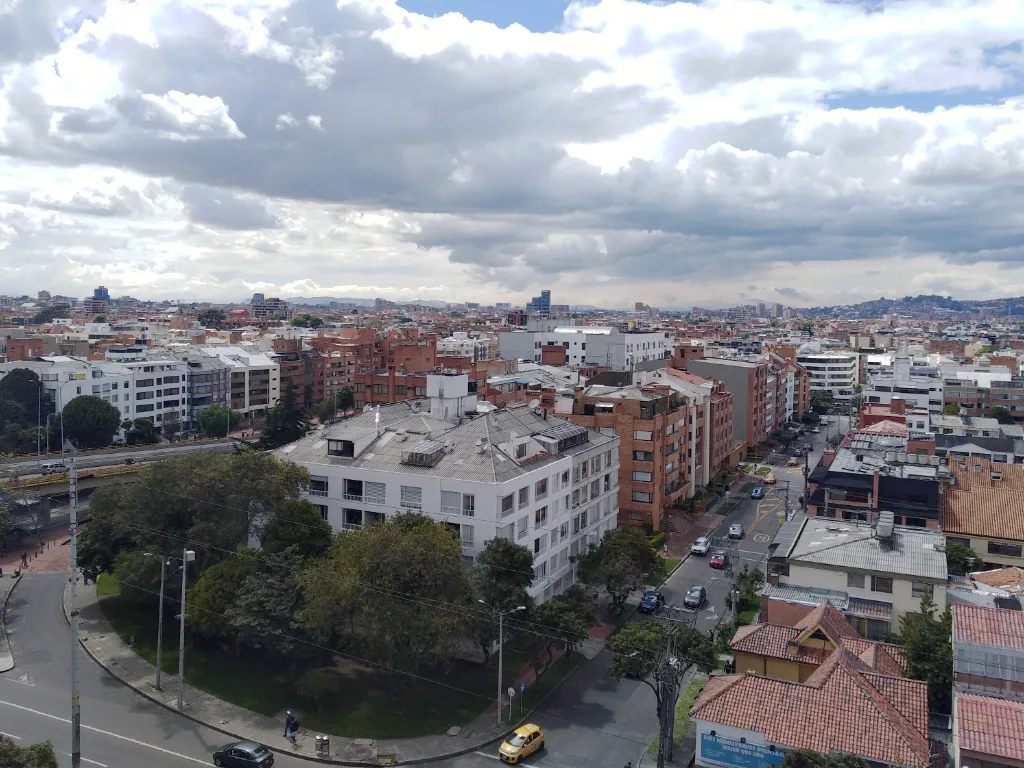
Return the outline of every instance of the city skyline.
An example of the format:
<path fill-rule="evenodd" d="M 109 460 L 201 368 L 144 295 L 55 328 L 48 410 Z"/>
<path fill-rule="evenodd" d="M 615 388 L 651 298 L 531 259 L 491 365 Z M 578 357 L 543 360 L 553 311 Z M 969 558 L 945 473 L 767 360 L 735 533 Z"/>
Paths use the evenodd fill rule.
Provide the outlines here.
<path fill-rule="evenodd" d="M 48 289 L 77 296 L 98 283 L 139 298 L 349 295 L 448 301 L 527 301 L 545 287 L 565 303 L 616 307 L 626 295 L 654 306 L 723 305 L 761 300 L 806 306 L 860 301 L 886 294 L 949 293 L 966 298 L 1024 294 L 1014 190 L 1024 138 L 1020 50 L 1024 18 L 999 0 L 971 4 L 907 2 L 878 11 L 874 3 L 638 2 L 523 3 L 512 10 L 470 0 L 262 1 L 228 9 L 200 0 L 146 3 L 99 2 L 85 12 L 50 3 L 20 3 L 12 9 L 16 33 L 0 60 L 0 278 L 9 290 Z"/>

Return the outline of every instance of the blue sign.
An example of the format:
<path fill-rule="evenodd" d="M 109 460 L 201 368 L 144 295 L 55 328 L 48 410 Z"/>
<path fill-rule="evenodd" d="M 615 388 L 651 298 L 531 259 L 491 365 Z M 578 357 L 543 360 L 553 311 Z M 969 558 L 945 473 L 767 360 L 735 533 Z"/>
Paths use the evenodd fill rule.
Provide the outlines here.
<path fill-rule="evenodd" d="M 732 739 L 703 732 L 701 739 L 700 758 L 702 762 L 733 768 L 766 768 L 780 764 L 784 756 L 784 752 L 780 747 L 772 751 L 767 746 L 741 742 L 737 739 Z"/>
<path fill-rule="evenodd" d="M 525 681 L 521 681 L 520 684 L 520 693 L 522 693 L 525 691 L 526 685 Z"/>

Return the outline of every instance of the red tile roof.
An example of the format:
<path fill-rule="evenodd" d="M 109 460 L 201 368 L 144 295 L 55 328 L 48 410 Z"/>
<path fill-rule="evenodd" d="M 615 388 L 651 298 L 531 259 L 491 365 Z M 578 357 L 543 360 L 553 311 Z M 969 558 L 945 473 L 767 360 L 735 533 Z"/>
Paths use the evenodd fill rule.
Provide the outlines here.
<path fill-rule="evenodd" d="M 992 463 L 985 459 L 970 457 L 963 462 L 963 470 L 959 461 L 951 461 L 950 469 L 954 477 L 954 485 L 943 492 L 941 529 L 949 534 L 966 534 L 1013 541 L 1024 541 L 1024 465 Z M 992 480 L 992 471 L 1001 472 L 1001 480 Z"/>
<path fill-rule="evenodd" d="M 878 761 L 906 766 L 926 766 L 929 762 L 929 745 L 927 737 L 927 685 L 923 682 L 865 674 L 863 665 L 848 651 L 840 648 L 803 684 L 771 679 L 750 674 L 732 675 L 719 678 L 707 686 L 691 710 L 691 718 L 763 733 L 767 741 L 787 748 L 804 748 L 825 753 L 839 751 Z"/>
<path fill-rule="evenodd" d="M 969 693 L 955 693 L 955 727 L 960 749 L 1018 761 L 1024 761 L 1024 702 L 1009 700 Z"/>
<path fill-rule="evenodd" d="M 975 572 L 970 574 L 971 580 L 993 587 L 997 587 L 1016 594 L 1024 593 L 1024 568 L 1013 566 L 987 571 Z"/>
<path fill-rule="evenodd" d="M 1009 648 L 1017 650 L 1024 650 L 1024 612 L 962 604 L 953 604 L 953 632 L 954 642 L 959 642 Z"/>
<path fill-rule="evenodd" d="M 802 637 L 809 635 L 820 625 L 829 638 L 837 642 L 844 637 L 858 637 L 857 633 L 839 610 L 828 601 L 824 601 L 793 626 L 800 631 Z"/>

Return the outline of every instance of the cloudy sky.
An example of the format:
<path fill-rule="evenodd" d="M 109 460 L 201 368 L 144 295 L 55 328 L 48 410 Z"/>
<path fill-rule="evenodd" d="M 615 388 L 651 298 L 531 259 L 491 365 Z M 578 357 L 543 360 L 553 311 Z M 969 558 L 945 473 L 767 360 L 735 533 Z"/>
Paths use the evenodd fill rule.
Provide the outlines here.
<path fill-rule="evenodd" d="M 115 295 L 231 301 L 258 291 L 283 296 L 320 295 L 520 302 L 548 287 L 556 303 L 689 307 L 761 299 L 800 306 L 934 291 L 971 299 L 1024 293 L 1024 0 L 895 0 L 888 2 L 717 0 L 686 2 L 494 0 L 0 0 L 0 293 L 59 292 L 83 297 L 101 282 Z"/>

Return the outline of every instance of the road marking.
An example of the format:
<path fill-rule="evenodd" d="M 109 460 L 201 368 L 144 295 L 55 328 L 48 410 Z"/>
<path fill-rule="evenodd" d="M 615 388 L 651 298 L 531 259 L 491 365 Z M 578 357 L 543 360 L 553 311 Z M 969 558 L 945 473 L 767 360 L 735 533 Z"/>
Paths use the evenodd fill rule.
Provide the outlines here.
<path fill-rule="evenodd" d="M 16 740 L 21 740 L 21 737 L 16 735 L 5 732 L 0 731 L 0 736 L 2 736 Z"/>
<path fill-rule="evenodd" d="M 99 766 L 99 768 L 110 768 L 105 764 L 82 756 L 81 759 L 84 762 Z M 62 753 L 70 756 L 70 753 Z"/>
<path fill-rule="evenodd" d="M 767 534 L 759 533 L 753 537 L 755 542 L 763 543 L 771 540 L 771 537 Z"/>
<path fill-rule="evenodd" d="M 118 739 L 144 747 L 172 756 L 206 766 L 209 765 L 208 761 L 196 758 L 135 739 L 88 725 L 82 723 L 81 728 Z M 72 723 L 68 719 L 6 701 L 0 699 L 0 705 L 5 705 L 19 710 L 67 724 Z"/>
<path fill-rule="evenodd" d="M 496 760 L 499 760 L 499 758 L 496 754 L 490 753 L 486 753 L 482 751 L 474 751 L 474 754 Z"/>

